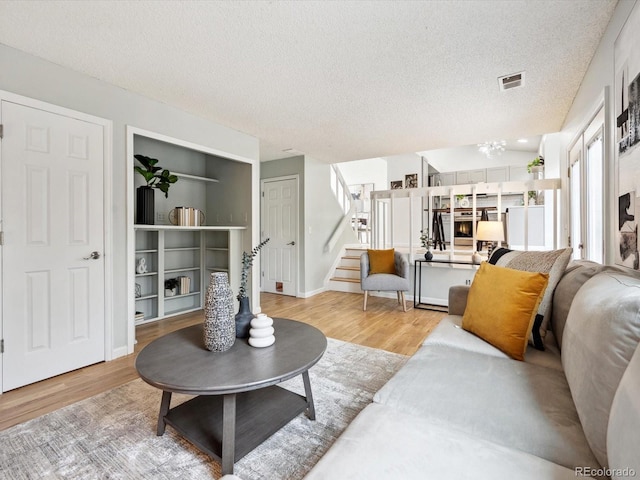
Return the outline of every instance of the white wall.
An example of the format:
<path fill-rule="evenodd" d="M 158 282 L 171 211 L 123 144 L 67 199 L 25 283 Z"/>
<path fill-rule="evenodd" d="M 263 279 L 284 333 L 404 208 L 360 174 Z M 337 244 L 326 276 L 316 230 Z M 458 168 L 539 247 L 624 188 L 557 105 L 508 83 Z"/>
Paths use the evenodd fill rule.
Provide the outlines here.
<path fill-rule="evenodd" d="M 509 150 L 504 151 L 503 153 L 492 158 L 488 158 L 478 150 L 478 146 L 463 146 L 459 147 L 434 150 L 423 152 L 429 163 L 434 168 L 440 172 L 449 172 L 461 170 L 469 170 L 516 165 L 526 165 L 537 156 L 536 152 Z"/>
<path fill-rule="evenodd" d="M 112 257 L 113 267 L 113 349 L 120 349 L 127 346 L 127 297 L 131 294 L 127 290 L 127 261 L 126 257 L 127 235 L 127 201 L 132 199 L 126 190 L 126 143 L 125 126 L 130 125 L 247 158 L 257 165 L 259 156 L 259 144 L 256 138 L 192 115 L 167 105 L 130 92 L 6 46 L 0 44 L 0 89 L 111 120 L 113 121 L 113 184 L 112 198 L 113 230 L 111 234 L 114 249 Z M 258 190 L 259 181 L 255 167 L 251 191 L 243 194 L 252 196 L 252 227 L 245 241 L 245 247 L 257 243 L 259 211 L 258 196 L 251 193 Z M 252 291 L 255 304 L 259 284 L 254 282 Z"/>
<path fill-rule="evenodd" d="M 389 188 L 387 173 L 387 160 L 383 158 L 373 158 L 371 159 L 361 160 L 339 163 L 338 167 L 348 185 L 363 184 L 374 183 L 374 190 L 385 190 Z"/>
<path fill-rule="evenodd" d="M 562 158 L 563 188 L 566 192 L 566 173 L 568 165 L 567 152 L 571 142 L 575 139 L 581 130 L 585 128 L 595 113 L 604 96 L 604 88 L 610 86 L 608 100 L 613 106 L 614 65 L 614 43 L 631 11 L 636 0 L 620 0 L 595 54 L 582 81 L 571 108 L 568 113 L 561 131 L 563 144 L 561 152 Z M 605 215 L 605 263 L 612 264 L 615 259 L 614 250 L 616 243 L 616 228 L 614 219 L 617 219 L 616 191 L 617 169 L 614 163 L 614 146 L 613 131 L 606 132 L 608 142 L 605 154 L 605 163 L 608 167 L 607 173 L 605 197 L 606 201 L 605 210 L 610 215 Z M 611 125 L 615 125 L 614 111 L 612 107 L 608 120 Z M 563 219 L 563 225 L 568 225 L 568 220 L 566 215 Z"/>

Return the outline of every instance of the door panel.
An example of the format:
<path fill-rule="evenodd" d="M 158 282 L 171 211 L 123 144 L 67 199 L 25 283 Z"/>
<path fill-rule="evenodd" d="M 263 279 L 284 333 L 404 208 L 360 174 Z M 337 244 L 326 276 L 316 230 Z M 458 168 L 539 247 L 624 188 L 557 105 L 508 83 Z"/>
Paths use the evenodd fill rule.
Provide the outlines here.
<path fill-rule="evenodd" d="M 4 137 L 2 143 L 2 220 L 4 236 L 2 282 L 5 351 L 3 361 L 3 390 L 8 390 L 97 362 L 105 360 L 104 327 L 104 269 L 103 194 L 104 136 L 103 126 L 3 100 L 1 109 Z M 87 259 L 93 250 L 102 254 L 96 259 Z"/>
<path fill-rule="evenodd" d="M 263 255 L 263 291 L 296 296 L 297 254 L 298 204 L 297 179 L 263 181 L 263 217 L 262 221 L 264 226 L 263 237 L 270 238 L 270 242 L 265 245 Z"/>

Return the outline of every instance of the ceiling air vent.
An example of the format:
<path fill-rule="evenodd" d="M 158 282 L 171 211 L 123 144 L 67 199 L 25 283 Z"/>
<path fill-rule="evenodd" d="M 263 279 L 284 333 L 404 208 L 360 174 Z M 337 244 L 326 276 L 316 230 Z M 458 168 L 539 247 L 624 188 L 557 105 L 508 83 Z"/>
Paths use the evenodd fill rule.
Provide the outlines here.
<path fill-rule="evenodd" d="M 499 86 L 501 91 L 505 91 L 507 90 L 524 86 L 524 78 L 525 72 L 516 73 L 498 78 Z"/>

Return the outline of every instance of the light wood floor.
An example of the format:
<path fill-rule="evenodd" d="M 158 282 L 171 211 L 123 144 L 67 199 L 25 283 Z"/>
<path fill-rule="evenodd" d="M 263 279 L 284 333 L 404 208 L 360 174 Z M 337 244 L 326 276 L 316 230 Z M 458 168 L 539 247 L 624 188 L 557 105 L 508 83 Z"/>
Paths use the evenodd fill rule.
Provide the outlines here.
<path fill-rule="evenodd" d="M 307 299 L 303 299 L 270 294 L 261 294 L 262 311 L 271 316 L 295 319 L 316 326 L 328 337 L 407 355 L 413 354 L 444 315 L 440 312 L 411 309 L 404 313 L 396 300 L 370 296 L 367 313 L 362 311 L 363 295 L 337 292 L 325 292 Z M 136 329 L 137 343 L 133 354 L 108 362 L 100 363 L 14 390 L 0 395 L 0 431 L 7 428 L 116 387 L 138 378 L 134 365 L 135 356 L 146 345 L 156 338 L 172 331 L 191 325 L 202 322 L 202 312 L 140 326 Z"/>

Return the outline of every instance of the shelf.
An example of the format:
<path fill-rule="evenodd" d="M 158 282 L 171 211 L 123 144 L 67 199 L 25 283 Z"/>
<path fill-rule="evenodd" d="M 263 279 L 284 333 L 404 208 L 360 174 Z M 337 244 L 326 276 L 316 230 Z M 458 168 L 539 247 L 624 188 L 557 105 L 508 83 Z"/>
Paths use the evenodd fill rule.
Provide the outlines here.
<path fill-rule="evenodd" d="M 163 318 L 166 317 L 178 314 L 184 314 L 198 311 L 202 311 L 202 307 L 198 306 L 198 307 L 182 309 L 178 309 L 170 311 L 165 311 L 165 314 Z"/>
<path fill-rule="evenodd" d="M 199 251 L 200 249 L 200 247 L 175 247 L 171 248 L 165 248 L 165 252 L 169 252 L 188 251 Z"/>
<path fill-rule="evenodd" d="M 165 301 L 170 300 L 187 297 L 191 296 L 200 295 L 201 292 L 199 291 L 195 292 L 191 292 L 187 294 L 177 294 L 173 296 L 167 296 L 165 297 Z"/>
<path fill-rule="evenodd" d="M 205 249 L 208 251 L 217 251 L 228 252 L 229 250 L 229 248 L 225 247 L 209 247 Z"/>
<path fill-rule="evenodd" d="M 241 230 L 245 230 L 248 228 L 245 226 L 188 226 L 166 225 L 149 225 L 137 224 L 133 226 L 135 230 L 152 230 L 150 231 L 159 230 L 170 230 L 203 231 L 218 231 Z"/>
<path fill-rule="evenodd" d="M 227 272 L 229 271 L 228 268 L 212 267 L 207 267 L 206 269 L 210 271 L 219 272 Z"/>
<path fill-rule="evenodd" d="M 135 298 L 136 301 L 146 300 L 156 298 L 159 296 L 156 294 L 149 294 L 151 295 L 147 295 Z"/>
<path fill-rule="evenodd" d="M 140 274 L 136 273 L 135 277 L 140 277 L 151 276 L 158 275 L 158 272 L 145 272 L 147 273 Z"/>
<path fill-rule="evenodd" d="M 196 266 L 192 267 L 187 267 L 175 269 L 165 270 L 165 275 L 168 274 L 183 272 L 195 271 L 200 270 L 200 266 Z"/>
<path fill-rule="evenodd" d="M 140 254 L 151 253 L 156 253 L 159 251 L 156 249 L 148 249 L 146 250 L 136 250 L 135 253 L 136 255 Z"/>
<path fill-rule="evenodd" d="M 200 176 L 182 173 L 177 173 L 179 172 L 172 171 L 172 175 L 173 174 L 180 178 L 187 180 L 202 181 L 204 182 L 219 183 L 219 180 L 214 178 Z"/>

